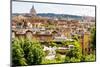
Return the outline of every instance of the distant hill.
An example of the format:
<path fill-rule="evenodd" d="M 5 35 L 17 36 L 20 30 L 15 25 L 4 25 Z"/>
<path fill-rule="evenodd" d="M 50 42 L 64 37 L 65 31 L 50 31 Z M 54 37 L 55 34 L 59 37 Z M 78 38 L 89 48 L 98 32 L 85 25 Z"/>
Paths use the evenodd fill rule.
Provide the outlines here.
<path fill-rule="evenodd" d="M 60 14 L 48 13 L 38 13 L 37 16 L 46 17 L 51 18 L 49 19 L 54 19 L 65 20 L 67 19 L 71 20 L 69 19 L 74 20 L 81 20 L 79 21 L 86 20 L 95 21 L 95 18 L 94 17 L 86 16 L 82 16 L 74 15 L 64 14 Z M 28 17 L 32 16 L 28 13 L 13 13 L 12 16 L 22 15 L 25 16 L 30 16 Z"/>
<path fill-rule="evenodd" d="M 62 19 L 72 19 L 81 20 L 82 18 L 82 16 L 73 15 L 63 14 L 59 14 L 47 13 L 38 13 L 40 14 L 36 14 L 39 16 L 52 18 L 53 20 L 53 18 Z"/>

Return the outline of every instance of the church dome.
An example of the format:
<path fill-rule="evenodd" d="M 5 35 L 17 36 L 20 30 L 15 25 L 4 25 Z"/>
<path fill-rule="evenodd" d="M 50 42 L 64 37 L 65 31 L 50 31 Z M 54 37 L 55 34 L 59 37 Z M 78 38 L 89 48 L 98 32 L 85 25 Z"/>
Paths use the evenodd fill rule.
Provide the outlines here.
<path fill-rule="evenodd" d="M 36 16 L 36 10 L 34 8 L 34 4 L 30 10 L 31 17 L 32 16 Z"/>

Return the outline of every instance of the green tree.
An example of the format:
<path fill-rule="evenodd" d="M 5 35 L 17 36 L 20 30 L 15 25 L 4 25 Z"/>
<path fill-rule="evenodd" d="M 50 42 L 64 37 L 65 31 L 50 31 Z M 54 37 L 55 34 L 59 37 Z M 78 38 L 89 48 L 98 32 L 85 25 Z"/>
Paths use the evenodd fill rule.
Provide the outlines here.
<path fill-rule="evenodd" d="M 12 43 L 12 65 L 16 66 L 23 65 L 27 65 L 26 60 L 24 56 L 24 52 L 22 48 L 21 49 L 20 41 L 16 38 Z"/>
<path fill-rule="evenodd" d="M 91 32 L 91 39 L 92 49 L 95 50 L 96 48 L 96 28 L 93 28 Z"/>
<path fill-rule="evenodd" d="M 27 59 L 29 64 L 31 65 L 36 64 L 41 64 L 42 60 L 44 57 L 44 53 L 41 45 L 38 41 L 34 40 L 34 41 L 30 43 L 34 45 L 30 45 L 32 46 L 30 47 Z"/>
<path fill-rule="evenodd" d="M 13 62 L 12 60 L 13 65 L 17 66 L 21 65 L 19 66 L 24 65 L 28 65 L 41 64 L 42 60 L 44 57 L 44 53 L 41 45 L 38 41 L 34 40 L 25 39 L 23 38 L 18 38 L 20 39 L 15 39 L 12 43 L 12 51 L 13 57 L 12 55 Z"/>
<path fill-rule="evenodd" d="M 81 48 L 79 42 L 75 40 L 74 43 L 74 48 L 70 49 L 69 50 L 67 54 L 66 55 L 65 62 L 80 62 L 81 61 L 82 53 Z"/>

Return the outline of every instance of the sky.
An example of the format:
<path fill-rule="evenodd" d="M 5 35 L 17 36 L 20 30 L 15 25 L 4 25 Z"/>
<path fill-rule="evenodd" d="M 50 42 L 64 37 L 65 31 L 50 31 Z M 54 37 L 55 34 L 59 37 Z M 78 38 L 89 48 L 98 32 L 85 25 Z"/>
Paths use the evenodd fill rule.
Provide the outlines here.
<path fill-rule="evenodd" d="M 74 5 L 70 5 L 56 4 L 42 3 L 38 3 L 34 2 L 36 3 L 32 2 L 17 2 L 13 1 L 12 4 L 12 13 L 29 13 L 31 8 L 32 8 L 33 4 L 34 6 L 34 7 L 37 13 L 49 13 L 62 14 L 68 14 L 75 15 L 86 16 L 90 16 L 95 17 L 95 7 L 91 6 L 84 6 Z"/>

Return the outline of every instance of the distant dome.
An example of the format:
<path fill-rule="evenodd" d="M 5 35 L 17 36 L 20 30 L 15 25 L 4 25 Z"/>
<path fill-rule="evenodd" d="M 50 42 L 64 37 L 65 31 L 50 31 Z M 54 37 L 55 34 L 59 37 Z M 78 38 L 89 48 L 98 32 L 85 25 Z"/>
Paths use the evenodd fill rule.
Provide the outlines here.
<path fill-rule="evenodd" d="M 34 8 L 34 4 L 30 10 L 31 17 L 32 16 L 36 16 L 36 12 Z"/>

